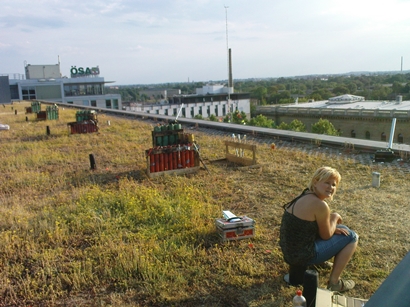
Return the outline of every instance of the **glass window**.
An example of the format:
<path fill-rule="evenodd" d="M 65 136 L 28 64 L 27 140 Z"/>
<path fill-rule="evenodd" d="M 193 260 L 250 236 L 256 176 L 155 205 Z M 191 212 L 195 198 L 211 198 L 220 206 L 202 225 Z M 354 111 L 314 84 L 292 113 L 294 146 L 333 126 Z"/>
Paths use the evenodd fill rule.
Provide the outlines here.
<path fill-rule="evenodd" d="M 35 88 L 33 87 L 22 87 L 22 98 L 23 100 L 27 100 L 36 99 Z"/>
<path fill-rule="evenodd" d="M 403 135 L 400 133 L 398 136 L 398 143 L 402 144 L 403 142 Z"/>
<path fill-rule="evenodd" d="M 383 132 L 382 131 L 381 137 L 381 141 L 386 141 L 386 134 Z"/>
<path fill-rule="evenodd" d="M 113 99 L 113 107 L 114 109 L 118 109 L 119 108 L 118 103 L 118 99 Z"/>
<path fill-rule="evenodd" d="M 194 118 L 194 107 L 191 107 L 191 118 Z"/>
<path fill-rule="evenodd" d="M 112 100 L 108 99 L 106 101 L 106 108 L 109 108 L 110 109 L 112 105 L 111 106 L 111 101 Z"/>
<path fill-rule="evenodd" d="M 368 131 L 366 131 L 365 135 L 366 139 L 370 139 L 370 132 Z"/>
<path fill-rule="evenodd" d="M 218 116 L 218 107 L 216 104 L 215 109 L 215 116 Z"/>
<path fill-rule="evenodd" d="M 97 107 L 97 103 L 96 100 L 91 100 L 91 106 L 93 107 Z"/>

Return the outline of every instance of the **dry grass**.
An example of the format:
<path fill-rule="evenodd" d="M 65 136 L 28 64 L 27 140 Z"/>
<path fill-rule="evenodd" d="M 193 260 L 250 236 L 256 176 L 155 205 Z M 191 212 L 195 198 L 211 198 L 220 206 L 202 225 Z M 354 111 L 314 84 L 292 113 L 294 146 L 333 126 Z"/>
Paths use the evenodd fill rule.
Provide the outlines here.
<path fill-rule="evenodd" d="M 342 182 L 331 208 L 340 213 L 345 223 L 360 235 L 359 247 L 344 276 L 356 280 L 357 286 L 349 295 L 368 299 L 409 250 L 408 173 L 400 169 L 377 166 L 364 166 L 344 157 L 279 149 L 271 150 L 270 146 L 258 144 L 257 158 L 262 167 L 253 169 L 232 167 L 226 163 L 210 163 L 225 156 L 224 138 L 195 133 L 195 138 L 201 146 L 201 154 L 212 175 L 201 169 L 197 174 L 186 176 L 166 176 L 151 181 L 145 174 L 145 150 L 151 147 L 152 123 L 99 114 L 100 133 L 69 135 L 66 124 L 75 120 L 75 109 L 60 109 L 60 119 L 56 121 L 35 121 L 35 114 L 24 114 L 24 108 L 30 104 L 24 102 L 0 108 L 0 123 L 11 125 L 10 131 L 0 131 L 1 176 L 0 201 L 0 306 L 289 306 L 296 289 L 283 283 L 283 276 L 287 271 L 278 244 L 279 225 L 282 212 L 281 205 L 300 193 L 317 167 L 327 165 L 337 168 L 342 173 Z M 215 232 L 214 219 L 221 216 L 221 210 L 229 210 L 238 215 L 246 215 L 256 220 L 256 238 L 221 244 Z M 372 174 L 375 170 L 381 173 L 381 188 L 372 188 Z M 90 170 L 89 156 L 92 152 L 96 156 L 97 170 Z M 320 285 L 325 286 L 329 271 L 320 271 Z M 51 135 L 46 135 L 46 126 L 50 127 Z"/>

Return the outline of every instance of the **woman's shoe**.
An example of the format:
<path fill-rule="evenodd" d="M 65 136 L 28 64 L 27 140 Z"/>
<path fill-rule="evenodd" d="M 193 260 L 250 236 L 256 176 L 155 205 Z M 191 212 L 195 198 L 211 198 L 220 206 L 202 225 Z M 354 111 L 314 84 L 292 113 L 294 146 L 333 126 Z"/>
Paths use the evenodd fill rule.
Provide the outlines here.
<path fill-rule="evenodd" d="M 328 283 L 327 289 L 331 291 L 342 292 L 350 290 L 354 288 L 355 284 L 356 283 L 352 280 L 346 280 L 340 279 L 337 284 L 332 284 Z"/>

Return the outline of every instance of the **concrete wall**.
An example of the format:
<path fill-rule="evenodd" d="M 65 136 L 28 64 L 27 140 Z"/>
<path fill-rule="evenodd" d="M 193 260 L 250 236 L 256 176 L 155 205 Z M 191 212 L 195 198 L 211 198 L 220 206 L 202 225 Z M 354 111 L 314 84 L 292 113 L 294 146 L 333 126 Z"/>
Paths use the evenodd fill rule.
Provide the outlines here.
<path fill-rule="evenodd" d="M 11 103 L 11 94 L 9 82 L 9 77 L 7 76 L 0 76 L 0 103 Z"/>

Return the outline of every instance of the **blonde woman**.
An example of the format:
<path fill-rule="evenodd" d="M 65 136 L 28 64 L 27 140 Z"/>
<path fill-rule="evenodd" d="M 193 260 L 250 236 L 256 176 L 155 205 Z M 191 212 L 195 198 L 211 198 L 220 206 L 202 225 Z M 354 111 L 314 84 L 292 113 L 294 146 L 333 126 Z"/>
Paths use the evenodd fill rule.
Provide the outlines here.
<path fill-rule="evenodd" d="M 335 169 L 330 167 L 320 167 L 314 174 L 307 188 L 297 197 L 287 204 L 283 206 L 285 210 L 282 219 L 280 231 L 280 245 L 286 262 L 291 266 L 305 267 L 322 263 L 334 257 L 332 269 L 329 279 L 327 288 L 332 291 L 346 291 L 352 289 L 355 285 L 354 281 L 350 280 L 344 280 L 340 278 L 342 272 L 354 253 L 358 243 L 358 235 L 347 227 L 342 224 L 342 217 L 337 213 L 332 213 L 325 199 L 332 200 L 341 179 L 339 172 Z"/>

